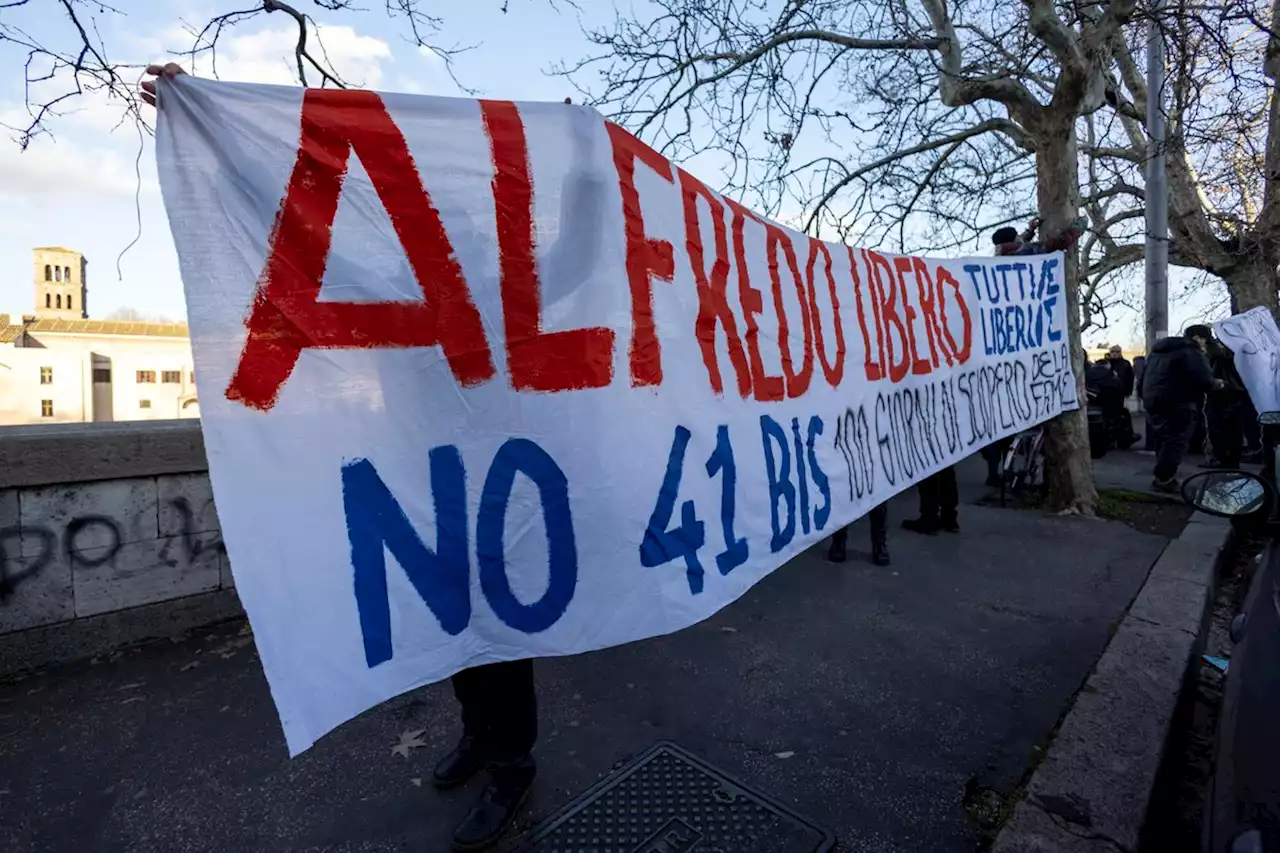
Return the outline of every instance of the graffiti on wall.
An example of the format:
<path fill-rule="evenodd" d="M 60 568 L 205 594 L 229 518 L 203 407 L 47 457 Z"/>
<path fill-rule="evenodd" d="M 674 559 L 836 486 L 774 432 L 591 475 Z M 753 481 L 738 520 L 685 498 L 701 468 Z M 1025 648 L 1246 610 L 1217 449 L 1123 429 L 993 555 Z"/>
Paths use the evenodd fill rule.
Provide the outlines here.
<path fill-rule="evenodd" d="M 74 517 L 59 531 L 52 527 L 36 525 L 14 525 L 0 528 L 0 605 L 10 600 L 23 583 L 37 577 L 62 554 L 73 571 L 98 569 L 113 564 L 123 544 L 120 522 L 108 516 L 99 514 L 86 514 Z M 196 530 L 196 512 L 187 498 L 177 497 L 166 502 L 180 520 L 178 536 L 160 537 L 163 543 L 160 553 L 161 564 L 173 568 L 191 564 L 210 551 L 225 555 L 225 547 L 220 536 Z M 97 542 L 104 538 L 107 544 L 85 549 L 88 542 Z M 28 545 L 28 556 L 22 556 L 24 540 Z"/>

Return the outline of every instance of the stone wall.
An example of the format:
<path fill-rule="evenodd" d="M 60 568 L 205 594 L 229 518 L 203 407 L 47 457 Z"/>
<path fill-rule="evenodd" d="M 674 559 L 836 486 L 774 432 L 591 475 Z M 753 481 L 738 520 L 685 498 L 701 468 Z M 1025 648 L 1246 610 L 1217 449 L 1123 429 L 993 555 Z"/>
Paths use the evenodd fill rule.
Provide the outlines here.
<path fill-rule="evenodd" d="M 232 581 L 211 492 L 198 420 L 148 423 L 27 426 L 0 429 L 0 642 L 40 629 L 46 636 L 51 628 L 137 611 L 149 613 L 154 623 L 158 605 L 218 594 L 233 600 Z M 164 628 L 151 631 L 151 637 L 175 632 L 172 618 L 163 618 Z M 22 656 L 28 664 L 49 662 L 27 647 Z M 18 667 L 5 664 L 0 650 L 0 671 Z M 101 649 L 83 649 L 85 657 Z"/>

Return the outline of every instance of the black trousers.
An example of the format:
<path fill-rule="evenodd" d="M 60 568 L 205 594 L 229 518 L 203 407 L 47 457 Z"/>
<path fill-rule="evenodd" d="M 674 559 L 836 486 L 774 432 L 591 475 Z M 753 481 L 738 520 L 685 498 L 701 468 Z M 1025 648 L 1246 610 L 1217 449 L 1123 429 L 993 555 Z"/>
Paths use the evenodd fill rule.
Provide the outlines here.
<path fill-rule="evenodd" d="M 887 502 L 874 507 L 868 514 L 870 525 L 871 540 L 873 548 L 887 544 L 888 520 L 888 507 Z M 832 536 L 833 546 L 844 546 L 847 541 L 849 526 L 845 526 L 836 531 Z"/>
<path fill-rule="evenodd" d="M 1215 458 L 1220 464 L 1229 468 L 1237 468 L 1240 464 L 1244 439 L 1244 407 L 1241 400 L 1237 397 L 1214 395 L 1207 400 L 1205 409 L 1206 427 Z"/>
<path fill-rule="evenodd" d="M 1004 455 L 1012 443 L 1013 437 L 1009 436 L 998 440 L 982 448 L 980 452 L 987 465 L 987 476 L 991 479 L 998 479 L 1000 475 L 1000 465 Z"/>
<path fill-rule="evenodd" d="M 494 663 L 462 670 L 452 677 L 454 692 L 460 704 L 464 732 L 485 749 L 494 764 L 501 765 L 518 762 L 529 756 L 537 738 L 537 710 L 532 659 Z"/>
<path fill-rule="evenodd" d="M 1257 452 L 1261 450 L 1262 446 L 1260 425 L 1258 423 L 1258 414 L 1250 399 L 1246 396 L 1243 401 L 1241 414 L 1243 439 L 1247 452 Z"/>
<path fill-rule="evenodd" d="M 1168 409 L 1150 409 L 1147 413 L 1148 423 L 1155 440 L 1156 461 L 1154 473 L 1155 478 L 1163 481 L 1175 478 L 1179 467 L 1187 450 L 1198 419 L 1196 410 L 1188 406 Z"/>
<path fill-rule="evenodd" d="M 954 465 L 941 470 L 917 484 L 917 488 L 920 504 L 920 519 L 927 523 L 955 523 L 958 519 L 958 489 Z"/>

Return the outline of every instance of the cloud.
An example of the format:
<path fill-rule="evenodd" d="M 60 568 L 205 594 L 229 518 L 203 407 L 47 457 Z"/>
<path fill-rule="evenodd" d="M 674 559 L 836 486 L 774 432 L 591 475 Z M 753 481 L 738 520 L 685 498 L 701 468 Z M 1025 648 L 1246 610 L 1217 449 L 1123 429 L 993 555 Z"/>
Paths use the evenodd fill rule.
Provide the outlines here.
<path fill-rule="evenodd" d="M 215 74 L 220 80 L 291 85 L 298 85 L 295 51 L 297 29 L 291 22 L 250 33 L 229 33 L 218 41 L 216 67 L 208 54 L 201 56 L 191 70 L 195 73 Z M 390 46 L 382 39 L 361 34 L 349 26 L 331 26 L 317 27 L 313 25 L 308 35 L 309 53 L 319 62 L 331 68 L 350 85 L 362 88 L 377 88 L 384 78 L 384 64 L 394 61 Z M 320 76 L 311 66 L 305 65 L 310 85 L 319 85 Z"/>
<path fill-rule="evenodd" d="M 87 200 L 132 198 L 139 187 L 133 156 L 124 154 L 124 146 L 113 148 L 83 144 L 68 138 L 40 137 L 24 152 L 14 145 L 0 141 L 0 198 L 22 199 L 24 203 L 57 205 L 65 208 Z M 158 193 L 158 186 L 144 161 L 142 189 L 144 194 Z"/>

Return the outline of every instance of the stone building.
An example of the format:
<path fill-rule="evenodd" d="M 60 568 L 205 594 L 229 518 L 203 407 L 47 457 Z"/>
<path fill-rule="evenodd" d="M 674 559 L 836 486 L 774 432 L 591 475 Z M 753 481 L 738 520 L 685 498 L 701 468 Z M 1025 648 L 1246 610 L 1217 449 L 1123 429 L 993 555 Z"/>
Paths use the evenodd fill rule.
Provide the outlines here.
<path fill-rule="evenodd" d="M 59 247 L 44 247 L 33 251 L 33 280 L 35 312 L 16 319 L 0 313 L 0 425 L 28 423 L 166 419 L 198 417 L 199 411 L 188 331 L 185 324 L 88 319 L 87 306 L 87 260 L 79 253 Z"/>

